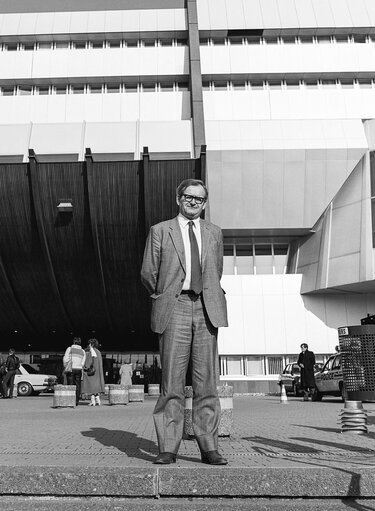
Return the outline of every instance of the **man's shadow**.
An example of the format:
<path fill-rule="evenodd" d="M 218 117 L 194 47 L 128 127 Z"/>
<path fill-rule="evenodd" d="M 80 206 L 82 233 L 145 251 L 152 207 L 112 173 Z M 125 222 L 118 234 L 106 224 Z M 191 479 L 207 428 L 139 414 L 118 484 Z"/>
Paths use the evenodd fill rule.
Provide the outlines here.
<path fill-rule="evenodd" d="M 113 447 L 130 457 L 153 462 L 158 452 L 158 447 L 156 443 L 149 439 L 141 437 L 134 433 L 122 430 L 112 430 L 104 428 L 91 428 L 90 430 L 80 432 L 85 437 L 92 438 L 106 447 Z M 178 455 L 178 459 L 189 461 L 200 461 L 199 457 L 195 458 Z"/>

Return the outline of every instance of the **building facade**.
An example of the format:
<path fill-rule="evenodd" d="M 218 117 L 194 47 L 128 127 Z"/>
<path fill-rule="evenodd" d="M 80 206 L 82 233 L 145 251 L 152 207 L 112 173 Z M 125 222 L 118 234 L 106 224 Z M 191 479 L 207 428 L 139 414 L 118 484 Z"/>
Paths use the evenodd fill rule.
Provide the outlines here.
<path fill-rule="evenodd" d="M 228 299 L 230 327 L 220 330 L 219 345 L 222 379 L 233 381 L 243 390 L 264 389 L 288 361 L 295 361 L 301 342 L 307 342 L 321 362 L 336 348 L 338 326 L 359 324 L 362 317 L 375 313 L 374 264 L 374 215 L 375 75 L 375 5 L 372 0 L 100 0 L 56 1 L 18 0 L 2 6 L 0 16 L 0 163 L 27 163 L 31 148 L 41 162 L 82 162 L 89 147 L 95 161 L 139 161 L 146 146 L 152 160 L 175 160 L 201 157 L 202 145 L 210 194 L 208 218 L 223 229 L 225 242 L 223 287 Z"/>

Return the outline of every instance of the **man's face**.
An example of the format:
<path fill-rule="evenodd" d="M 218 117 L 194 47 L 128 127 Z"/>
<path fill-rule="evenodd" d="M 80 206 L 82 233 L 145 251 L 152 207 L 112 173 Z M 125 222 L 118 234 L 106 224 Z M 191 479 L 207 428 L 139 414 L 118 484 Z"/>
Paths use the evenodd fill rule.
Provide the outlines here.
<path fill-rule="evenodd" d="M 193 198 L 201 199 L 205 199 L 205 192 L 204 188 L 200 184 L 195 186 L 190 186 L 186 188 L 181 197 L 176 197 L 176 201 L 179 207 L 179 211 L 186 219 L 193 220 L 199 217 L 206 206 L 206 202 L 204 201 L 200 204 Z"/>

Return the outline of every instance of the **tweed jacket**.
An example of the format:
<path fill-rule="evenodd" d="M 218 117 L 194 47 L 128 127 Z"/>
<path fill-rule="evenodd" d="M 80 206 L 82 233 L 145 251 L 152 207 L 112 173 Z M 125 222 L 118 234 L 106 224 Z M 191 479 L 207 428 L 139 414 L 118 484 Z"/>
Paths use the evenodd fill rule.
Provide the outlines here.
<path fill-rule="evenodd" d="M 186 273 L 185 266 L 185 254 L 182 236 L 177 217 L 170 220 L 162 222 L 151 227 L 146 243 L 141 273 L 141 281 L 150 294 L 152 300 L 151 323 L 151 329 L 155 332 L 161 334 L 165 330 L 179 296 L 181 292 Z M 203 288 L 202 294 L 206 310 L 210 321 L 214 327 L 228 326 L 225 293 L 220 284 L 223 267 L 223 239 L 221 229 L 217 226 L 207 221 L 201 219 L 202 252 L 201 257 Z"/>

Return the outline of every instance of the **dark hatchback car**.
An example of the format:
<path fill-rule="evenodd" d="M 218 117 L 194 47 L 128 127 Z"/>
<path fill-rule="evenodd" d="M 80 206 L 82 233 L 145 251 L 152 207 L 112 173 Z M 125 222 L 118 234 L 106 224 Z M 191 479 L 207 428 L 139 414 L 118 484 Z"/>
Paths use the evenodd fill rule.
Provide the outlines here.
<path fill-rule="evenodd" d="M 300 379 L 300 368 L 297 363 L 290 363 L 286 365 L 283 371 L 279 376 L 279 382 L 283 384 L 287 393 L 291 393 L 297 397 L 302 395 L 302 391 Z M 316 372 L 320 371 L 323 366 L 324 365 L 320 363 L 316 363 L 314 367 Z"/>

